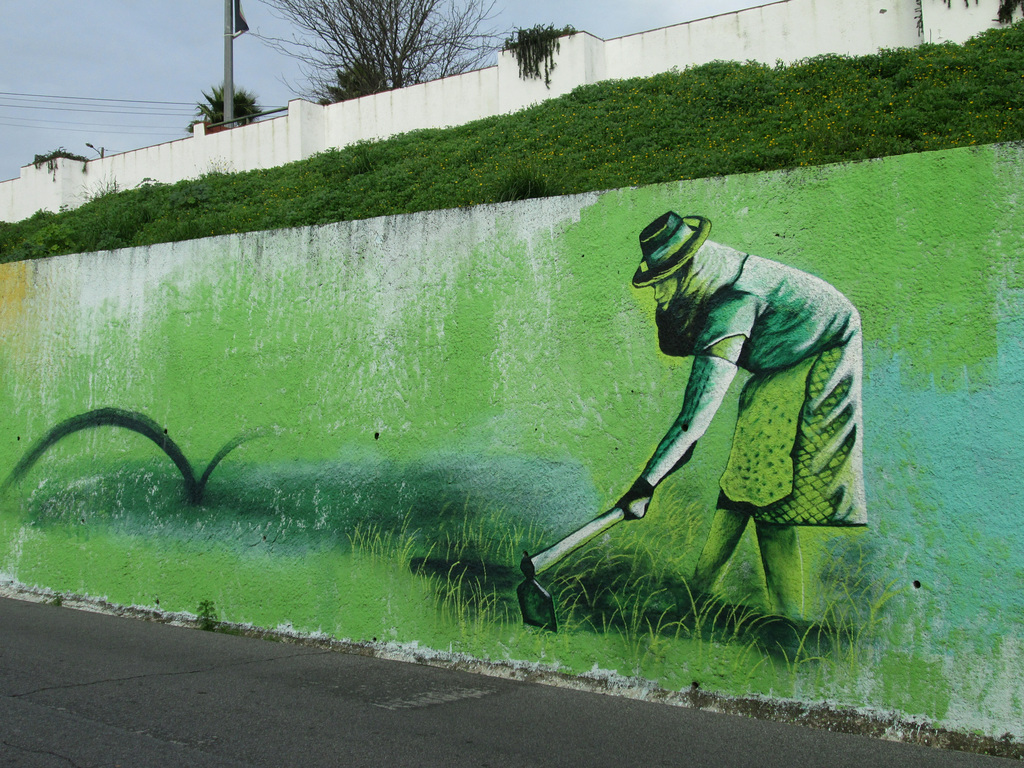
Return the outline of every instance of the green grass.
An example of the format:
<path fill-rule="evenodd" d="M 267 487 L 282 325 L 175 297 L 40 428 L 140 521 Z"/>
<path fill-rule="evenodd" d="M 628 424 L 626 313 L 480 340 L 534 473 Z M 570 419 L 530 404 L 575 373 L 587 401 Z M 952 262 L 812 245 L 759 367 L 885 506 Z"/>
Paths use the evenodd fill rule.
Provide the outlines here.
<path fill-rule="evenodd" d="M 291 227 L 694 178 L 789 168 L 1024 139 L 1024 23 L 983 33 L 964 45 L 927 45 L 859 57 L 824 55 L 788 66 L 718 62 L 646 78 L 598 83 L 511 115 L 485 119 L 453 129 L 417 131 L 380 142 L 358 144 L 278 168 L 234 174 L 213 171 L 193 181 L 106 192 L 76 210 L 55 214 L 41 212 L 22 222 L 0 224 L 0 262 L 189 239 L 213 235 Z"/>

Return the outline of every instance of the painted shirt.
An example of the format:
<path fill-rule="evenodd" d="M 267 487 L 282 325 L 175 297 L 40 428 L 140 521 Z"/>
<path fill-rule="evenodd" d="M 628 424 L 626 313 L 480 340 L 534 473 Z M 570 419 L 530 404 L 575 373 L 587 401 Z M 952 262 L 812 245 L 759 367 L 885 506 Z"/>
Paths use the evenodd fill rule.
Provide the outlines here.
<path fill-rule="evenodd" d="M 765 522 L 794 525 L 863 525 L 867 521 L 862 472 L 861 363 L 860 316 L 851 302 L 828 282 L 790 267 L 707 241 L 682 277 L 678 294 L 657 317 L 661 347 L 668 354 L 697 356 L 680 415 L 644 472 L 660 480 L 670 465 L 682 465 L 720 404 L 735 369 L 724 360 L 715 362 L 713 346 L 726 339 L 742 336 L 744 340 L 736 364 L 752 373 L 741 394 L 730 459 L 719 484 L 728 498 L 756 506 L 755 518 Z"/>
<path fill-rule="evenodd" d="M 856 309 L 846 297 L 825 281 L 785 265 L 708 242 L 695 257 L 696 267 L 692 279 L 709 272 L 698 260 L 717 260 L 720 265 L 713 273 L 720 276 L 735 274 L 735 279 L 723 284 L 722 278 L 709 280 L 708 293 L 692 294 L 701 286 L 684 286 L 702 310 L 692 319 L 699 327 L 694 329 L 692 354 L 700 354 L 722 339 L 737 335 L 747 337 L 738 363 L 740 367 L 757 374 L 789 368 L 828 349 L 846 345 L 860 330 L 860 319 Z"/>

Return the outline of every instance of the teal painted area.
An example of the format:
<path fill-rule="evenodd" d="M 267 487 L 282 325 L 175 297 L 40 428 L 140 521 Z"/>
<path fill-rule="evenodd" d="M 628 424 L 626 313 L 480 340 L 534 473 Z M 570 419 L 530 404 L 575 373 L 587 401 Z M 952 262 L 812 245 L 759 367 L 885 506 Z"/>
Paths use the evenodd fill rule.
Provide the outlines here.
<path fill-rule="evenodd" d="M 217 466 L 199 505 L 187 504 L 180 475 L 162 452 L 142 436 L 108 426 L 74 433 L 47 451 L 26 477 L 0 495 L 0 573 L 21 582 L 171 610 L 194 610 L 201 600 L 213 600 L 222 618 L 367 640 L 374 637 L 499 658 L 642 675 L 667 685 L 833 701 L 924 716 L 949 726 L 1017 735 L 1024 669 L 1024 552 L 1018 545 L 1024 440 L 1017 410 L 1024 396 L 1024 283 L 1015 266 L 1024 252 L 1024 216 L 1014 202 L 1024 184 L 1024 151 L 1000 145 L 824 168 L 703 180 L 582 196 L 217 239 L 0 267 L 0 477 L 60 420 L 108 405 L 143 413 L 161 425 L 200 471 L 227 441 L 249 429 L 260 431 Z M 808 592 L 822 621 L 795 627 L 768 614 L 757 544 L 748 531 L 708 605 L 693 601 L 686 586 L 707 530 L 731 441 L 741 375 L 689 465 L 658 488 L 646 519 L 613 528 L 545 576 L 559 600 L 562 627 L 556 635 L 522 626 L 514 593 L 521 549 L 536 551 L 609 507 L 630 485 L 678 414 L 691 363 L 658 353 L 652 291 L 631 288 L 639 229 L 668 209 L 711 217 L 712 239 L 817 274 L 854 300 L 865 328 L 865 461 L 869 526 L 862 531 L 807 530 L 802 537 Z"/>

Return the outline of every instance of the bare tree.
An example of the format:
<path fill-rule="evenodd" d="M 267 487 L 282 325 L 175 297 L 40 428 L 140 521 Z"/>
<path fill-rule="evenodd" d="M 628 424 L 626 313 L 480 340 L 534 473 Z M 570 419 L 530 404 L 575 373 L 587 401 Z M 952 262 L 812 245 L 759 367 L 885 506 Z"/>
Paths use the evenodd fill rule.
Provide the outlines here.
<path fill-rule="evenodd" d="M 494 30 L 487 26 L 493 15 L 494 0 L 261 0 L 281 18 L 291 22 L 298 29 L 291 39 L 262 37 L 270 45 L 301 60 L 309 83 L 309 93 L 322 100 L 336 100 L 341 94 L 364 95 L 407 86 L 479 68 L 497 48 L 499 40 Z"/>

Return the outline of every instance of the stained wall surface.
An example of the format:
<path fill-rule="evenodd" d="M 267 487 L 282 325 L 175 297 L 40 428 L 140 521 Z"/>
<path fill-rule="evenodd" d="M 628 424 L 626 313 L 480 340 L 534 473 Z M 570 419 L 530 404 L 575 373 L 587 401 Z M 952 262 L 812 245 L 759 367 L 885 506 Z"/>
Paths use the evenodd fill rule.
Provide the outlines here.
<path fill-rule="evenodd" d="M 0 576 L 11 583 L 194 614 L 202 603 L 220 619 L 528 663 L 576 673 L 609 670 L 677 689 L 690 687 L 892 711 L 945 726 L 1019 738 L 1024 690 L 1024 549 L 1019 544 L 1024 383 L 1024 216 L 1015 203 L 1024 184 L 1024 147 L 1000 145 L 809 169 L 708 179 L 583 195 L 218 238 L 0 266 Z M 522 550 L 533 555 L 614 506 L 639 475 L 680 412 L 694 359 L 661 353 L 654 290 L 632 287 L 641 230 L 668 210 L 711 220 L 709 241 L 764 258 L 771 274 L 792 276 L 785 303 L 764 284 L 743 289 L 761 297 L 750 345 L 762 320 L 837 313 L 840 299 L 798 301 L 805 295 L 845 297 L 860 316 L 863 343 L 860 444 L 867 526 L 749 526 L 711 585 L 698 591 L 692 576 L 709 533 L 746 383 L 774 372 L 740 370 L 689 462 L 658 485 L 644 519 L 614 524 L 535 578 L 552 596 L 557 632 L 523 623 L 518 595 Z M 799 535 L 801 610 L 773 602 L 759 549 L 795 531 Z M 760 451 L 761 434 L 748 423 L 741 437 Z"/>

